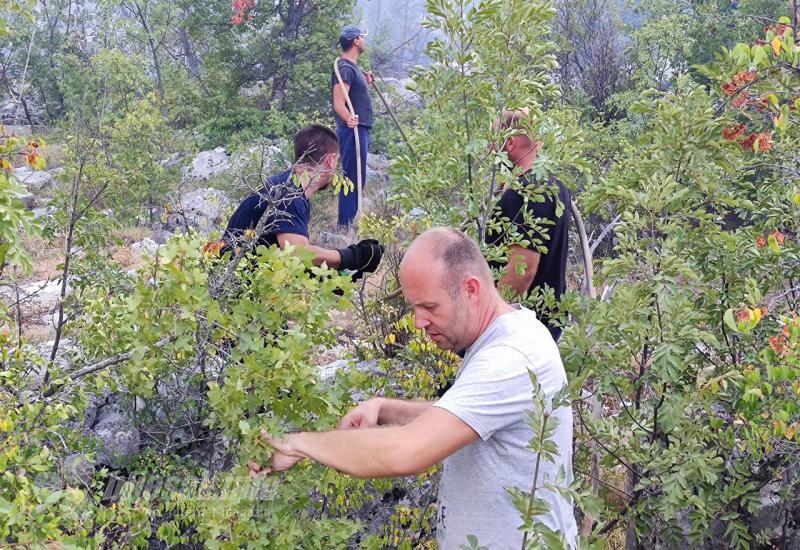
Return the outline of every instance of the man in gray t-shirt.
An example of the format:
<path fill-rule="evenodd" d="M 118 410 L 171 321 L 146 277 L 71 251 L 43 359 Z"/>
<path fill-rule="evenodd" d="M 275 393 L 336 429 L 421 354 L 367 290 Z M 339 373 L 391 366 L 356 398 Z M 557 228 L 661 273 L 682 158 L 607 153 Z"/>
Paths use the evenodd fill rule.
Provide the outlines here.
<path fill-rule="evenodd" d="M 275 449 L 267 467 L 251 462 L 251 473 L 284 471 L 306 457 L 356 477 L 386 477 L 420 473 L 443 460 L 444 468 L 440 489 L 437 537 L 441 549 L 456 550 L 473 534 L 480 545 L 492 549 L 520 548 L 523 535 L 518 529 L 523 522 L 506 489 L 510 487 L 530 491 L 537 457 L 527 446 L 534 434 L 527 423 L 534 408 L 529 370 L 534 373 L 548 401 L 567 382 L 556 344 L 532 311 L 507 305 L 496 292 L 490 271 L 476 243 L 455 229 L 435 228 L 417 238 L 406 253 L 398 272 L 404 297 L 413 310 L 415 326 L 424 331 L 442 349 L 467 351 L 454 384 L 437 403 L 376 398 L 363 403 L 345 415 L 336 431 L 291 433 L 279 441 L 263 434 Z M 575 547 L 576 527 L 570 503 L 558 493 L 541 488 L 544 483 L 566 486 L 572 481 L 572 418 L 569 406 L 552 413 L 559 422 L 552 439 L 558 450 L 555 463 L 540 461 L 536 495 L 548 503 L 550 510 L 534 519 L 560 533 L 568 545 Z M 557 479 L 559 469 L 566 475 Z"/>
<path fill-rule="evenodd" d="M 479 543 L 491 549 L 519 548 L 521 544 L 520 517 L 505 489 L 511 486 L 530 492 L 536 456 L 527 447 L 534 435 L 528 423 L 532 400 L 532 386 L 528 371 L 533 371 L 545 395 L 551 398 L 567 381 L 557 347 L 546 328 L 530 310 L 520 308 L 497 318 L 466 352 L 463 364 L 452 387 L 433 406 L 447 410 L 469 425 L 481 438 L 445 458 L 440 490 L 437 538 L 441 549 L 458 549 L 470 534 L 477 536 Z M 541 461 L 538 484 L 555 483 L 559 468 L 564 467 L 566 485 L 572 482 L 572 412 L 564 406 L 552 414 L 559 421 L 553 439 L 559 451 L 556 463 Z M 576 526 L 571 505 L 559 493 L 537 488 L 537 495 L 549 503 L 550 511 L 538 519 L 554 530 L 560 530 L 568 541 L 575 542 Z"/>

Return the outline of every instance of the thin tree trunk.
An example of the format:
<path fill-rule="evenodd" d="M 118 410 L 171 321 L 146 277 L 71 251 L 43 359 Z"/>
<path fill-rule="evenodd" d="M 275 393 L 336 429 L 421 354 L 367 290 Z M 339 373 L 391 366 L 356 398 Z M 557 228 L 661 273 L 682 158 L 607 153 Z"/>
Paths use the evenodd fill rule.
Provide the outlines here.
<path fill-rule="evenodd" d="M 402 37 L 407 36 L 408 32 L 408 16 L 409 6 L 410 2 L 404 2 L 404 10 Z M 404 44 L 400 52 L 399 66 L 401 69 L 405 66 L 407 45 Z"/>
<path fill-rule="evenodd" d="M 78 205 L 81 182 L 83 175 L 84 163 L 83 159 L 80 164 L 79 169 L 72 186 L 71 207 L 70 221 L 65 242 L 65 249 L 64 262 L 61 277 L 61 286 L 58 305 L 58 318 L 55 326 L 56 332 L 53 345 L 50 356 L 50 363 L 54 362 L 58 352 L 65 322 L 64 317 L 64 301 L 67 293 L 69 273 L 72 255 L 72 249 L 74 241 L 75 228 L 79 218 Z M 44 376 L 44 384 L 48 385 L 50 377 L 49 369 Z"/>
<path fill-rule="evenodd" d="M 192 47 L 192 46 L 188 32 L 182 24 L 178 30 L 178 35 L 181 45 L 189 74 L 195 79 L 199 80 L 201 76 L 200 62 Z"/>
<path fill-rule="evenodd" d="M 22 349 L 22 339 L 23 323 L 20 296 L 18 274 L 18 268 L 14 265 L 13 271 L 13 275 L 15 298 L 16 302 L 15 307 L 16 312 L 17 336 L 17 345 L 19 349 Z"/>
<path fill-rule="evenodd" d="M 167 115 L 165 99 L 165 92 L 162 79 L 160 63 L 158 59 L 157 50 L 150 34 L 150 32 L 147 28 L 144 22 L 143 23 L 148 34 L 148 42 L 153 60 L 155 73 L 156 73 L 157 88 L 159 96 L 161 100 L 161 106 L 162 114 L 166 117 Z"/>
<path fill-rule="evenodd" d="M 165 93 L 162 76 L 160 62 L 158 56 L 158 50 L 160 46 L 156 44 L 153 38 L 152 30 L 148 24 L 147 19 L 146 9 L 143 9 L 139 2 L 132 2 L 133 10 L 139 21 L 146 35 L 149 50 L 153 61 L 153 65 L 156 78 L 156 84 L 158 93 L 160 100 L 160 108 L 163 115 L 166 119 L 168 115 L 165 98 Z"/>
<path fill-rule="evenodd" d="M 7 78 L 5 78 L 6 86 L 8 90 L 12 97 L 16 97 L 17 100 L 22 107 L 28 123 L 32 128 L 35 127 L 35 123 L 33 119 L 29 108 L 27 102 L 21 92 L 17 92 L 11 87 L 10 83 Z M 16 119 L 12 122 L 16 123 Z"/>

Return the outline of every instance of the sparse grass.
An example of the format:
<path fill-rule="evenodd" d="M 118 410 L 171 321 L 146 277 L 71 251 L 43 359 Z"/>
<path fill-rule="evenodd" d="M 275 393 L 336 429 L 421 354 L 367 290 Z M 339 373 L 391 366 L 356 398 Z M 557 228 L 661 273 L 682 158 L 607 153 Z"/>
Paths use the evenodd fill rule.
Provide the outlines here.
<path fill-rule="evenodd" d="M 322 231 L 333 232 L 348 238 L 348 242 L 356 242 L 361 239 L 370 236 L 359 236 L 356 228 L 352 227 L 344 234 L 338 226 L 338 192 L 329 189 L 320 192 L 312 197 L 312 217 L 309 229 L 311 237 L 311 242 L 316 244 L 314 237 L 318 237 Z M 384 197 L 384 183 L 373 180 L 365 188 L 363 203 L 363 214 L 377 213 L 379 216 L 388 215 Z"/>
<path fill-rule="evenodd" d="M 143 265 L 143 258 L 134 252 L 130 248 L 124 247 L 115 247 L 111 254 L 112 259 L 120 265 L 124 270 L 135 270 Z"/>
<path fill-rule="evenodd" d="M 311 242 L 316 244 L 322 231 L 332 231 L 337 227 L 338 209 L 338 193 L 331 188 L 314 194 L 311 200 L 312 204 L 312 214 L 309 226 L 309 233 L 311 238 Z"/>
<path fill-rule="evenodd" d="M 22 239 L 24 247 L 32 257 L 33 269 L 32 274 L 20 278 L 21 283 L 54 279 L 61 276 L 59 265 L 63 262 L 63 248 L 61 242 L 51 242 L 40 237 L 32 236 L 26 236 Z M 138 268 L 142 263 L 142 259 L 127 247 L 132 244 L 152 235 L 150 228 L 142 226 L 120 228 L 113 231 L 112 236 L 122 240 L 124 244 L 122 246 L 112 245 L 109 249 L 109 255 L 124 268 L 128 270 Z"/>
<path fill-rule="evenodd" d="M 60 276 L 60 271 L 58 266 L 63 260 L 63 249 L 59 246 L 57 246 L 40 237 L 27 235 L 23 237 L 23 246 L 32 258 L 33 270 L 30 275 L 22 278 L 21 282 L 37 281 L 54 279 Z"/>
<path fill-rule="evenodd" d="M 40 343 L 49 341 L 54 339 L 55 335 L 55 331 L 53 327 L 42 324 L 36 324 L 29 321 L 23 324 L 23 328 L 22 335 L 25 340 L 32 343 Z"/>
<path fill-rule="evenodd" d="M 112 236 L 123 240 L 128 245 L 142 240 L 151 237 L 152 233 L 151 229 L 146 226 L 135 226 L 131 227 L 124 227 L 112 230 Z"/>
<path fill-rule="evenodd" d="M 46 165 L 46 169 L 50 170 L 60 168 L 64 165 L 65 156 L 63 146 L 62 144 L 48 143 L 46 142 L 45 146 L 40 148 L 40 154 L 45 157 Z"/>
<path fill-rule="evenodd" d="M 60 241 L 50 242 L 40 237 L 30 236 L 25 236 L 23 242 L 25 248 L 32 257 L 33 269 L 31 273 L 20 278 L 21 285 L 37 282 L 57 279 L 62 275 L 59 266 L 63 261 L 63 249 Z M 109 256 L 125 270 L 134 270 L 143 265 L 143 259 L 130 248 L 131 244 L 151 235 L 150 229 L 146 227 L 125 227 L 117 229 L 112 232 L 113 237 L 121 240 L 123 245 L 111 245 L 108 250 Z M 34 302 L 25 302 L 22 308 L 22 316 L 23 336 L 30 342 L 44 342 L 50 340 L 54 337 L 54 328 L 49 324 L 45 323 L 44 317 L 49 314 L 52 304 L 45 305 Z"/>

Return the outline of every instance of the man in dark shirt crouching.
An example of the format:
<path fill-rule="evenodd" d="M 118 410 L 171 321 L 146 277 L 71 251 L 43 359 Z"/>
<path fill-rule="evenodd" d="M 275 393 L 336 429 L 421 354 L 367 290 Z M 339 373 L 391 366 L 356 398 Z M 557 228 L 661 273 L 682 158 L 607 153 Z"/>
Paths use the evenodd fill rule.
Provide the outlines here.
<path fill-rule="evenodd" d="M 383 248 L 377 241 L 368 239 L 339 250 L 321 248 L 310 243 L 308 230 L 311 214 L 311 205 L 309 200 L 314 194 L 327 188 L 333 180 L 339 156 L 339 144 L 336 134 L 325 126 L 313 124 L 300 130 L 294 137 L 294 149 L 295 163 L 291 169 L 269 178 L 262 189 L 248 196 L 239 206 L 230 219 L 223 238 L 227 248 L 234 249 L 250 239 L 257 239 L 255 245 L 278 245 L 282 250 L 288 245 L 309 250 L 315 254 L 314 265 L 327 264 L 330 268 L 354 272 L 356 278 L 365 273 L 375 271 L 382 257 Z"/>

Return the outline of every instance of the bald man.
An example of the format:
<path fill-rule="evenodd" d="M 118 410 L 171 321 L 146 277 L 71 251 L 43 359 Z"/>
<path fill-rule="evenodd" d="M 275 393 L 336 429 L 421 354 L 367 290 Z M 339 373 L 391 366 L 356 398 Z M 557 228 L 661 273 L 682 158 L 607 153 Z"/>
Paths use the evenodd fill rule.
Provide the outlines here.
<path fill-rule="evenodd" d="M 529 136 L 525 128 L 529 113 L 525 110 L 504 111 L 494 123 L 495 130 L 510 134 L 498 148 L 505 152 L 519 173 L 519 187 L 505 189 L 495 207 L 492 217 L 492 226 L 502 227 L 501 219 L 507 218 L 510 223 L 501 230 L 488 229 L 485 239 L 486 244 L 503 247 L 507 250 L 508 262 L 490 262 L 491 267 L 503 269 L 498 288 L 509 287 L 517 298 L 524 299 L 536 288 L 551 288 L 557 300 L 564 294 L 566 287 L 566 266 L 568 254 L 568 215 L 571 198 L 568 189 L 556 178 L 538 179 L 532 174 L 532 168 L 541 147 L 541 141 Z M 541 320 L 547 327 L 553 339 L 557 342 L 563 330 L 554 323 L 546 312 L 539 312 Z M 535 219 L 544 220 L 539 228 L 531 223 Z M 558 202 L 563 206 L 562 214 L 558 214 Z M 536 200 L 531 197 L 533 193 L 540 195 Z"/>
<path fill-rule="evenodd" d="M 341 420 L 338 431 L 294 433 L 272 443 L 276 450 L 267 469 L 251 464 L 252 472 L 286 470 L 305 457 L 355 477 L 370 478 L 418 474 L 443 460 L 444 464 L 440 487 L 437 539 L 442 550 L 455 550 L 467 542 L 467 535 L 477 535 L 480 545 L 494 549 L 519 548 L 522 540 L 521 517 L 505 488 L 512 486 L 529 492 L 537 456 L 527 447 L 534 434 L 527 422 L 533 406 L 530 369 L 550 399 L 567 381 L 556 344 L 531 311 L 507 304 L 495 289 L 490 271 L 476 243 L 457 230 L 437 227 L 415 239 L 401 263 L 399 277 L 404 297 L 413 310 L 415 326 L 424 330 L 441 349 L 467 351 L 453 386 L 436 402 L 396 400 L 376 397 L 354 408 Z M 557 448 L 556 462 L 540 461 L 537 495 L 548 503 L 551 510 L 536 520 L 562 533 L 569 544 L 575 545 L 576 527 L 571 504 L 556 492 L 541 487 L 544 483 L 568 485 L 572 482 L 572 413 L 568 406 L 552 412 L 558 423 L 552 438 Z M 556 480 L 560 467 L 566 476 Z"/>

